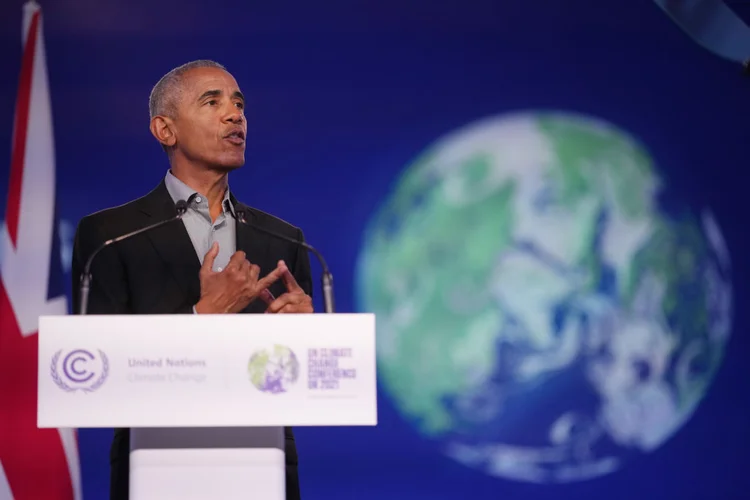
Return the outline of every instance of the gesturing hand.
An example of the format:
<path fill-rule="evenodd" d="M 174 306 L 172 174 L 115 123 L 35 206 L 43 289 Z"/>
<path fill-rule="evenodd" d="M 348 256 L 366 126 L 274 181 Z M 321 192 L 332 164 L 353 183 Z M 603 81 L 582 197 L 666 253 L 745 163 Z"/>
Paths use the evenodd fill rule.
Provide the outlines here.
<path fill-rule="evenodd" d="M 271 302 L 273 297 L 268 289 L 271 285 L 283 275 L 283 269 L 278 267 L 259 280 L 260 267 L 247 261 L 244 251 L 238 251 L 233 254 L 225 268 L 219 272 L 213 271 L 213 265 L 219 251 L 218 243 L 214 243 L 211 248 L 206 254 L 199 274 L 201 291 L 201 297 L 196 306 L 196 313 L 235 313 L 241 311 L 257 298 L 261 298 L 267 302 Z"/>
<path fill-rule="evenodd" d="M 277 267 L 273 272 L 280 271 L 281 278 L 287 289 L 287 292 L 271 302 L 266 311 L 268 313 L 313 313 L 312 300 L 299 285 L 283 261 L 279 261 Z"/>

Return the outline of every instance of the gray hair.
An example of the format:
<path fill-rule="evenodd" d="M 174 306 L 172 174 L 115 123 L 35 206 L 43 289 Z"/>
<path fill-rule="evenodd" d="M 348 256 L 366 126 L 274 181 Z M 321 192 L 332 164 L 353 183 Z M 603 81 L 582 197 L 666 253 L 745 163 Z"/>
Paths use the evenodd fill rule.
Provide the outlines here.
<path fill-rule="evenodd" d="M 226 71 L 226 68 L 221 64 L 211 60 L 196 60 L 184 64 L 171 70 L 159 80 L 152 90 L 149 99 L 149 110 L 151 120 L 154 116 L 161 115 L 167 116 L 173 118 L 176 112 L 177 104 L 181 90 L 181 85 L 184 74 L 190 70 L 198 68 L 218 68 Z"/>

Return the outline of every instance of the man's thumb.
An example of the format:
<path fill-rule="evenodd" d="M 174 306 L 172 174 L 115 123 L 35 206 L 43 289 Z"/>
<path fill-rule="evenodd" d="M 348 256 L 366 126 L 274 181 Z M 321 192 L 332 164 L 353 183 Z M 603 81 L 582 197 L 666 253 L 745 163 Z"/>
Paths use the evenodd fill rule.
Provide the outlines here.
<path fill-rule="evenodd" d="M 214 242 L 209 250 L 204 257 L 203 266 L 202 266 L 204 270 L 209 271 L 213 270 L 213 265 L 215 260 L 218 255 L 219 251 L 219 247 L 218 242 Z"/>

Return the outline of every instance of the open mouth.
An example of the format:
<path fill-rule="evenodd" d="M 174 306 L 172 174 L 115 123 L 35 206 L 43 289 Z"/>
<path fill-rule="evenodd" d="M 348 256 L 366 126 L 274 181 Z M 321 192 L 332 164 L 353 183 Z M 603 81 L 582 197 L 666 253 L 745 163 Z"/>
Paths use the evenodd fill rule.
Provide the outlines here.
<path fill-rule="evenodd" d="M 237 130 L 232 132 L 225 136 L 225 139 L 231 143 L 236 145 L 240 145 L 244 144 L 245 140 L 245 134 L 241 130 Z"/>

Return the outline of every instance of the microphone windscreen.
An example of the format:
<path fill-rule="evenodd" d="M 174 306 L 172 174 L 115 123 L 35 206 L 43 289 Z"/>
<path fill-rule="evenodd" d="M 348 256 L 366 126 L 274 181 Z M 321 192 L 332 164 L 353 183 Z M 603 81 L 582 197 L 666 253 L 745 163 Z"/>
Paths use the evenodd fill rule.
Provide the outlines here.
<path fill-rule="evenodd" d="M 187 211 L 188 205 L 187 201 L 183 200 L 178 200 L 175 205 L 176 210 L 179 216 L 183 214 Z"/>
<path fill-rule="evenodd" d="M 247 215 L 247 206 L 242 203 L 237 203 L 235 206 L 235 211 L 237 218 L 241 221 L 246 221 Z"/>

